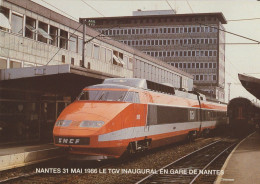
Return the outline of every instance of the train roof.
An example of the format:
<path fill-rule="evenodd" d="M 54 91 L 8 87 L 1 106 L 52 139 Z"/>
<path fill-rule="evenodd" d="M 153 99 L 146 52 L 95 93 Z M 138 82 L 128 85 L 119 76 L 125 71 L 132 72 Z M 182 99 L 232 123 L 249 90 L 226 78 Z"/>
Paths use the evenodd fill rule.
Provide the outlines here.
<path fill-rule="evenodd" d="M 162 84 L 153 82 L 145 79 L 135 78 L 109 78 L 104 80 L 102 84 L 99 84 L 86 87 L 89 88 L 112 88 L 129 89 L 134 88 L 152 91 L 158 92 L 171 95 L 175 95 L 179 97 L 187 98 L 197 100 L 199 97 L 201 101 L 209 102 L 206 99 L 205 95 L 199 93 L 195 91 L 188 91 L 181 89 L 178 90 L 171 86 L 167 84 Z"/>
<path fill-rule="evenodd" d="M 200 96 L 202 101 L 206 99 L 205 96 L 200 94 L 196 92 L 186 92 L 188 91 L 177 90 L 173 87 L 168 84 L 160 83 L 156 83 L 145 79 L 135 78 L 111 78 L 109 79 L 105 79 L 103 83 L 103 84 L 116 85 L 121 85 L 118 87 L 127 86 L 146 90 L 150 90 L 167 94 L 174 95 L 181 97 L 193 99 L 197 100 L 197 96 Z"/>
<path fill-rule="evenodd" d="M 234 106 L 238 104 L 243 103 L 251 104 L 251 105 L 256 107 L 256 108 L 260 109 L 260 104 L 257 103 L 246 98 L 242 97 L 238 97 L 231 99 L 228 104 L 228 106 Z"/>

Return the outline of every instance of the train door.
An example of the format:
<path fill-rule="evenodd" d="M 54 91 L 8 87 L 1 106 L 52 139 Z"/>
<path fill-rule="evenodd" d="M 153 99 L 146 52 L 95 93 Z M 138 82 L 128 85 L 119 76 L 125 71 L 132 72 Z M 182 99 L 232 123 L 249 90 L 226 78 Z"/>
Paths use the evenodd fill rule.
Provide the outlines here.
<path fill-rule="evenodd" d="M 143 120 L 145 125 L 144 127 L 144 131 L 147 132 L 149 131 L 149 125 L 150 125 L 148 121 L 148 110 L 149 106 L 148 103 L 152 101 L 152 98 L 150 94 L 146 92 L 143 93 L 144 97 L 143 98 L 145 99 L 143 99 L 145 103 L 144 105 L 143 103 L 143 108 L 142 106 L 144 116 L 144 120 Z"/>

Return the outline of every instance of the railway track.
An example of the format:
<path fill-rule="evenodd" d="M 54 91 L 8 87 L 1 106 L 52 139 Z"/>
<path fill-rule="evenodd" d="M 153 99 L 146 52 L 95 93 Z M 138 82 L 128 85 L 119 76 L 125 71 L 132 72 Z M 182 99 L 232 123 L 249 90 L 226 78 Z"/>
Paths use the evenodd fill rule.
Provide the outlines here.
<path fill-rule="evenodd" d="M 97 169 L 102 168 L 138 168 L 142 168 L 146 169 L 148 168 L 159 169 L 165 164 L 169 163 L 175 157 L 179 158 L 186 154 L 198 149 L 215 141 L 220 139 L 216 137 L 217 138 L 201 139 L 197 139 L 195 143 L 190 144 L 190 143 L 179 145 L 172 145 L 167 148 L 157 150 L 153 150 L 149 153 L 140 154 L 138 158 L 134 157 L 121 161 L 99 162 L 94 163 L 82 162 L 78 162 L 76 165 L 75 162 L 67 163 L 62 159 L 55 161 L 39 165 L 32 166 L 32 169 L 28 170 L 28 169 L 23 172 L 16 172 L 16 170 L 10 170 L 10 172 L 15 174 L 9 176 L 5 181 L 2 177 L 0 183 L 10 183 L 17 184 L 24 183 L 28 184 L 33 183 L 63 183 L 61 184 L 70 183 L 105 183 L 125 183 L 130 184 L 134 183 L 142 178 L 142 175 L 111 174 L 107 174 L 105 175 L 92 173 L 72 174 L 71 173 L 67 174 L 62 173 L 60 174 L 53 174 L 39 173 L 35 172 L 35 168 L 80 168 L 84 169 L 89 168 Z"/>
<path fill-rule="evenodd" d="M 235 146 L 238 142 L 219 140 L 208 145 L 200 149 L 188 154 L 173 162 L 165 166 L 160 169 L 155 173 L 150 175 L 135 183 L 138 184 L 146 184 L 150 183 L 154 184 L 169 183 L 185 184 L 189 183 L 191 184 L 197 182 L 198 178 L 202 175 L 206 174 L 213 175 L 217 176 L 217 174 L 221 174 L 221 170 L 206 170 L 214 163 L 228 150 Z"/>

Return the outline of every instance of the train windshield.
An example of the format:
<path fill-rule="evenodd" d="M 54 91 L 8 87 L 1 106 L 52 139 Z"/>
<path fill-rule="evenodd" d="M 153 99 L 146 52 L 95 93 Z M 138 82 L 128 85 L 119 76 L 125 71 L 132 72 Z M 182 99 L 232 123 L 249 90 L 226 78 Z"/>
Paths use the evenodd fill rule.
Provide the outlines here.
<path fill-rule="evenodd" d="M 80 95 L 78 99 L 79 100 L 97 101 L 123 101 L 126 95 L 127 91 L 119 91 L 101 90 L 90 90 L 88 91 L 83 91 Z"/>

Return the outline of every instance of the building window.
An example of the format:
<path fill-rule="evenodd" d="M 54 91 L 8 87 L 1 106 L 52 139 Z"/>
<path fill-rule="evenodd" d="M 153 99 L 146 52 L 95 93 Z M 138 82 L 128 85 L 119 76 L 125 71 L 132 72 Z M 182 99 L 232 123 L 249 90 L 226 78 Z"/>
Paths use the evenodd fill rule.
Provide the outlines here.
<path fill-rule="evenodd" d="M 23 31 L 23 17 L 15 14 L 13 12 L 11 20 L 11 30 L 13 33 L 20 34 L 22 35 Z"/>
<path fill-rule="evenodd" d="M 203 78 L 203 75 L 200 75 L 200 79 L 202 82 Z"/>
<path fill-rule="evenodd" d="M 133 68 L 133 58 L 128 58 L 128 69 L 132 70 Z"/>
<path fill-rule="evenodd" d="M 65 63 L 65 55 L 62 55 L 62 63 Z"/>
<path fill-rule="evenodd" d="M 86 56 L 88 57 L 92 57 L 92 54 L 93 44 L 89 42 L 89 43 L 86 44 Z"/>
<path fill-rule="evenodd" d="M 63 30 L 60 30 L 60 48 L 67 49 L 68 47 L 68 32 Z"/>
<path fill-rule="evenodd" d="M 213 63 L 213 68 L 216 68 L 216 63 Z"/>
<path fill-rule="evenodd" d="M 21 68 L 22 67 L 22 63 L 21 62 L 11 61 L 10 62 L 10 68 Z"/>
<path fill-rule="evenodd" d="M 192 63 L 192 68 L 195 68 L 195 63 Z"/>
<path fill-rule="evenodd" d="M 100 52 L 100 60 L 104 62 L 105 62 L 106 56 L 106 49 L 103 47 L 101 47 Z"/>
<path fill-rule="evenodd" d="M 77 37 L 75 36 L 71 36 L 69 42 L 69 50 L 75 52 L 77 52 Z"/>
<path fill-rule="evenodd" d="M 71 65 L 74 65 L 74 58 L 71 58 Z"/>
<path fill-rule="evenodd" d="M 204 63 L 205 68 L 208 68 L 208 63 Z"/>
<path fill-rule="evenodd" d="M 200 63 L 200 68 L 203 68 L 203 63 Z"/>
<path fill-rule="evenodd" d="M 78 38 L 78 53 L 81 54 L 82 54 L 82 51 L 83 39 Z"/>
<path fill-rule="evenodd" d="M 56 46 L 58 46 L 58 28 L 51 26 L 50 27 L 50 35 L 52 39 L 50 40 L 50 44 Z"/>
<path fill-rule="evenodd" d="M 191 63 L 188 63 L 187 66 L 187 68 L 191 68 Z"/>
<path fill-rule="evenodd" d="M 25 32 L 25 37 L 31 38 L 32 39 L 36 39 L 36 20 L 29 17 L 26 17 L 26 21 Z"/>
<path fill-rule="evenodd" d="M 213 79 L 215 82 L 216 78 L 216 75 L 213 75 Z"/>
<path fill-rule="evenodd" d="M 199 68 L 199 63 L 196 63 L 196 68 Z"/>
<path fill-rule="evenodd" d="M 8 31 L 11 27 L 9 21 L 9 14 L 10 10 L 6 8 L 2 7 L 0 7 L 0 14 L 3 14 L 4 16 L 2 21 L 1 19 L 1 22 L 0 29 L 6 31 Z M 2 28 L 1 26 L 2 24 Z"/>
<path fill-rule="evenodd" d="M 0 69 L 6 69 L 7 67 L 7 60 L 5 59 L 1 59 L 0 57 Z"/>
<path fill-rule="evenodd" d="M 38 29 L 38 41 L 42 42 L 47 43 L 47 38 L 49 37 L 48 32 L 48 24 L 42 23 L 44 22 L 39 22 Z"/>
<path fill-rule="evenodd" d="M 94 59 L 99 60 L 99 58 L 100 46 L 99 46 L 95 44 L 94 43 L 94 48 L 93 57 Z"/>
<path fill-rule="evenodd" d="M 112 61 L 112 51 L 108 49 L 106 51 L 106 62 L 107 62 L 111 63 Z"/>
<path fill-rule="evenodd" d="M 199 80 L 199 75 L 196 75 L 196 80 Z"/>

